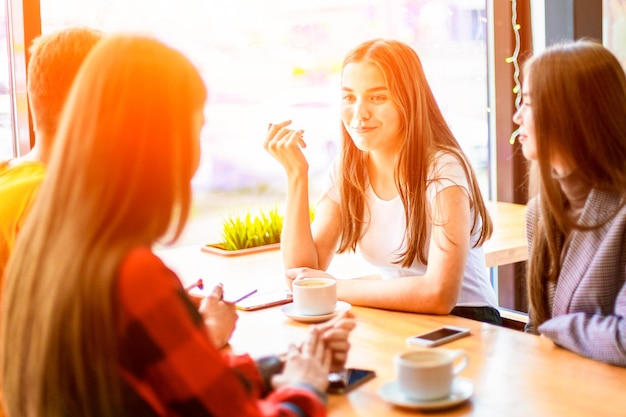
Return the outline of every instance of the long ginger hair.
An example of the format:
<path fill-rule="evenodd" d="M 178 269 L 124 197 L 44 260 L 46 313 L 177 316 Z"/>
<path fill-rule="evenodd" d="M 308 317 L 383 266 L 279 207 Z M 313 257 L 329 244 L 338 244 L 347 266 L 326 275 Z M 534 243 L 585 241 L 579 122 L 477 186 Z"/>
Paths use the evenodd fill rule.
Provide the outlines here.
<path fill-rule="evenodd" d="M 427 265 L 426 231 L 431 220 L 426 191 L 428 184 L 439 178 L 428 179 L 429 171 L 437 154 L 443 152 L 453 155 L 461 164 L 467 177 L 474 211 L 472 234 L 482 218 L 482 228 L 475 246 L 479 246 L 492 235 L 492 222 L 484 203 L 474 172 L 459 144 L 452 133 L 438 106 L 427 81 L 420 61 L 415 51 L 406 44 L 395 40 L 375 39 L 360 44 L 346 55 L 343 64 L 367 62 L 376 65 L 383 74 L 393 102 L 401 115 L 404 139 L 394 169 L 395 183 L 404 206 L 406 222 L 405 249 L 397 262 L 407 268 L 416 259 Z M 365 231 L 365 193 L 368 185 L 367 170 L 367 154 L 356 147 L 342 124 L 342 146 L 340 164 L 340 186 L 342 229 L 339 253 L 349 250 L 355 250 L 357 243 Z"/>
<path fill-rule="evenodd" d="M 531 250 L 527 271 L 530 313 L 536 327 L 551 317 L 546 289 L 549 282 L 556 283 L 560 272 L 560 244 L 564 231 L 572 229 L 587 230 L 601 225 L 579 225 L 567 217 L 565 197 L 558 182 L 553 175 L 550 162 L 557 156 L 570 167 L 579 168 L 577 174 L 594 189 L 617 193 L 626 199 L 626 76 L 618 60 L 603 45 L 587 40 L 582 40 L 571 43 L 555 45 L 525 62 L 523 73 L 528 82 L 532 115 L 534 121 L 537 158 L 531 166 L 531 198 L 536 197 L 538 212 L 534 222 Z"/>
<path fill-rule="evenodd" d="M 123 401 L 120 387 L 123 383 L 118 365 L 116 314 L 116 274 L 121 261 L 133 247 L 150 244 L 173 229 L 175 238 L 181 231 L 187 218 L 191 199 L 190 181 L 198 165 L 199 149 L 198 115 L 202 112 L 207 92 L 198 71 L 182 54 L 153 39 L 128 34 L 105 37 L 92 51 L 81 68 L 66 103 L 47 175 L 34 206 L 19 236 L 8 266 L 2 304 L 0 355 L 4 397 L 8 414 L 14 417 L 108 416 L 122 415 Z"/>

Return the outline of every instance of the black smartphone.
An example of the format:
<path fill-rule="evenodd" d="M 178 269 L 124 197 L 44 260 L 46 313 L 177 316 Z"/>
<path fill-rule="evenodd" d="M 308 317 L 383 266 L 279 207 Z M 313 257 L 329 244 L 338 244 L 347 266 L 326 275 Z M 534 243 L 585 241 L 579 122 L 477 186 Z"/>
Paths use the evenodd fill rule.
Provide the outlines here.
<path fill-rule="evenodd" d="M 333 394 L 344 394 L 372 379 L 376 376 L 375 371 L 371 370 L 349 368 L 340 373 L 333 373 L 329 375 L 329 384 L 326 392 Z"/>
<path fill-rule="evenodd" d="M 407 344 L 416 346 L 427 347 L 432 347 L 441 345 L 468 335 L 470 334 L 470 330 L 471 329 L 453 326 L 445 326 L 435 330 L 415 336 L 407 338 Z"/>
<path fill-rule="evenodd" d="M 288 303 L 292 301 L 292 295 L 290 291 L 286 290 L 281 290 L 277 291 L 273 291 L 255 294 L 236 303 L 235 305 L 237 309 L 245 311 L 251 311 L 274 306 Z"/>

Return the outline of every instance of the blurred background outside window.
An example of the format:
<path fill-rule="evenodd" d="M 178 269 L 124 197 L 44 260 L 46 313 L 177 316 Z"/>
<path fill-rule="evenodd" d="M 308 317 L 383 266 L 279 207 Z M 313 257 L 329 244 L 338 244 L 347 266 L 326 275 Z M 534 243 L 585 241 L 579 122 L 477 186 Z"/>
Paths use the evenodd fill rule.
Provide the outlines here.
<path fill-rule="evenodd" d="M 485 197 L 489 197 L 488 170 L 488 138 L 487 25 L 485 0 L 234 0 L 230 2 L 211 0 L 41 0 L 42 33 L 81 24 L 107 31 L 132 31 L 155 36 L 183 52 L 194 61 L 206 81 L 210 97 L 206 109 L 206 124 L 202 133 L 202 161 L 194 181 L 194 200 L 193 225 L 187 228 L 179 244 L 209 243 L 219 240 L 221 222 L 225 216 L 283 206 L 285 183 L 282 167 L 267 154 L 262 147 L 268 123 L 292 119 L 294 128 L 304 129 L 311 177 L 311 202 L 315 203 L 321 195 L 329 165 L 339 150 L 340 69 L 344 55 L 361 41 L 377 37 L 393 38 L 409 43 L 418 53 L 441 109 L 478 174 Z M 0 73 L 0 159 L 12 156 L 9 103 L 5 103 L 8 74 Z M 6 42 L 0 42 L 2 59 L 6 59 Z M 3 72 L 9 67 L 0 63 Z"/>
<path fill-rule="evenodd" d="M 626 0 L 603 0 L 603 43 L 608 48 L 616 55 L 626 70 Z"/>

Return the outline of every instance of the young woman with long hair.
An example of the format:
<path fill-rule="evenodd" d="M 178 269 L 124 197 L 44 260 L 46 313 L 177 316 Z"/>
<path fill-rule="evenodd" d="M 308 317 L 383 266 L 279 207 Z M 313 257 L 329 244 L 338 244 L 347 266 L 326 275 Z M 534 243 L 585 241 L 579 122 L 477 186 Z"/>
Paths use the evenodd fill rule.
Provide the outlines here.
<path fill-rule="evenodd" d="M 317 205 L 314 223 L 309 223 L 308 164 L 300 148 L 305 146 L 301 130 L 289 130 L 290 121 L 270 125 L 264 147 L 285 167 L 288 182 L 287 205 L 282 240 L 282 247 L 288 279 L 324 275 L 335 253 L 358 250 L 368 262 L 380 269 L 383 280 L 337 280 L 338 297 L 353 304 L 403 311 L 443 314 L 451 313 L 500 324 L 495 293 L 489 281 L 481 244 L 491 236 L 492 224 L 479 189 L 474 171 L 443 117 L 429 86 L 418 56 L 410 46 L 395 40 L 376 39 L 360 44 L 344 58 L 341 77 L 341 155 L 331 172 L 331 184 Z"/>
<path fill-rule="evenodd" d="M 81 68 L 66 103 L 46 178 L 8 264 L 2 304 L 0 355 L 3 390 L 7 412 L 11 417 L 158 416 L 218 416 L 325 415 L 324 392 L 333 355 L 321 329 L 315 328 L 300 349 L 291 348 L 286 360 L 255 362 L 248 355 L 232 356 L 218 350 L 228 339 L 237 319 L 233 303 L 220 302 L 221 290 L 218 286 L 199 311 L 195 309 L 178 279 L 151 251 L 153 243 L 164 236 L 177 237 L 185 225 L 191 202 L 191 181 L 200 159 L 200 134 L 207 91 L 199 73 L 185 56 L 155 40 L 139 36 L 110 35 L 94 48 Z M 347 353 L 347 333 L 352 326 L 343 322 L 343 354 Z"/>
<path fill-rule="evenodd" d="M 530 311 L 528 331 L 542 334 L 556 343 L 579 354 L 626 367 L 626 76 L 619 62 L 612 53 L 600 44 L 586 40 L 555 45 L 525 62 L 523 72 L 523 103 L 512 119 L 520 126 L 518 136 L 524 156 L 531 161 L 531 191 L 527 216 L 527 233 L 530 246 L 530 255 L 527 268 Z"/>

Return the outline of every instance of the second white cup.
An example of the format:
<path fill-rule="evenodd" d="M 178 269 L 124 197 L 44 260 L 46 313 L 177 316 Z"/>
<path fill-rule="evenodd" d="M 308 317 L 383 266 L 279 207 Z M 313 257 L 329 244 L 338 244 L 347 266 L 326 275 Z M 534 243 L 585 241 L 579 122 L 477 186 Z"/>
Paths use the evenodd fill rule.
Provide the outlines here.
<path fill-rule="evenodd" d="M 335 309 L 337 301 L 336 282 L 333 278 L 305 278 L 293 282 L 292 287 L 293 301 L 295 310 L 300 314 L 310 316 L 323 315 L 332 313 Z"/>
<path fill-rule="evenodd" d="M 431 349 L 410 351 L 398 355 L 394 358 L 399 387 L 409 399 L 417 401 L 427 401 L 445 398 L 450 395 L 454 377 L 466 367 L 469 361 L 468 356 L 464 350 Z"/>

